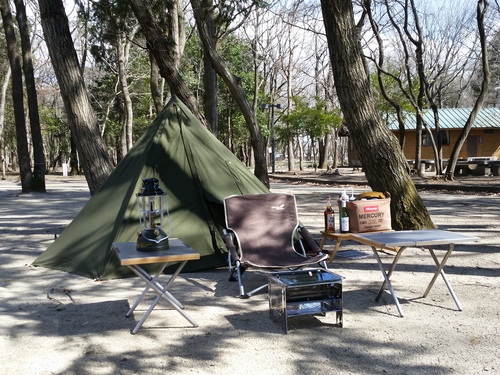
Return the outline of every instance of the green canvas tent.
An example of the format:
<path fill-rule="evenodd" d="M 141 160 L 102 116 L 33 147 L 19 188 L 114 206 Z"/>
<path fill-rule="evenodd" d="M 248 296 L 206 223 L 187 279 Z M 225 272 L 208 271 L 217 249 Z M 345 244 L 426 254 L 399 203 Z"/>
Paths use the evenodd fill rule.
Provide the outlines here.
<path fill-rule="evenodd" d="M 54 242 L 34 261 L 34 265 L 68 272 L 96 279 L 120 278 L 132 275 L 126 267 L 121 267 L 112 247 L 113 242 L 136 241 L 139 227 L 136 199 L 136 193 L 140 191 L 143 178 L 157 177 L 161 187 L 167 194 L 172 230 L 171 237 L 180 239 L 201 254 L 200 260 L 188 262 L 185 271 L 192 271 L 216 267 L 227 263 L 227 253 L 221 233 L 224 223 L 223 200 L 226 196 L 237 194 L 265 193 L 269 190 L 220 142 L 199 122 L 179 99 L 173 97 L 112 173 L 98 192 L 93 195 L 81 211 Z"/>

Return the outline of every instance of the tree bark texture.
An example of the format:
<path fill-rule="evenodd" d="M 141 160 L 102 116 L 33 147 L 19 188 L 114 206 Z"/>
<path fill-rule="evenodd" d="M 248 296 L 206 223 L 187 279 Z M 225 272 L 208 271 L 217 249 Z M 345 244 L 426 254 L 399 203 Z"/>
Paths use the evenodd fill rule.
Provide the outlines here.
<path fill-rule="evenodd" d="M 23 0 L 15 0 L 16 12 L 16 17 L 19 27 L 22 52 L 23 69 L 27 96 L 27 100 L 29 112 L 29 118 L 33 151 L 34 166 L 33 167 L 33 177 L 31 187 L 33 191 L 42 192 L 46 192 L 45 178 L 46 170 L 46 163 L 45 159 L 43 141 L 40 123 L 37 94 L 35 83 L 31 46 L 30 34 L 27 22 L 26 11 Z"/>
<path fill-rule="evenodd" d="M 212 14 L 214 8 L 208 7 L 209 1 L 191 0 L 194 16 L 199 34 L 203 45 L 204 51 L 210 58 L 213 67 L 219 76 L 223 79 L 227 86 L 244 117 L 251 136 L 251 144 L 254 151 L 255 167 L 253 174 L 269 188 L 269 178 L 266 163 L 266 150 L 254 110 L 252 108 L 237 78 L 230 71 L 218 53 L 215 46 L 211 43 L 205 20 Z"/>
<path fill-rule="evenodd" d="M 11 69 L 12 79 L 12 93 L 14 112 L 16 132 L 17 151 L 19 163 L 20 175 L 22 192 L 28 192 L 32 191 L 32 178 L 31 165 L 24 112 L 24 99 L 21 60 L 19 55 L 10 5 L 9 0 L 0 0 L 0 10 L 2 14 L 3 25 L 7 44 L 7 51 Z"/>
<path fill-rule="evenodd" d="M 39 0 L 42 27 L 52 63 L 60 89 L 71 131 L 73 135 L 83 169 L 91 194 L 95 193 L 107 179 L 112 170 L 112 164 L 105 144 L 100 134 L 97 119 L 91 105 L 78 61 L 78 59 L 71 36 L 68 19 L 61 0 Z"/>
<path fill-rule="evenodd" d="M 395 230 L 433 228 L 434 226 L 428 212 L 416 190 L 406 167 L 406 161 L 396 138 L 383 123 L 376 109 L 374 99 L 371 93 L 368 79 L 364 66 L 356 30 L 351 0 L 321 0 L 323 16 L 338 97 L 352 139 L 361 159 L 369 185 L 374 191 L 391 192 L 391 205 L 392 225 Z"/>
<path fill-rule="evenodd" d="M 217 137 L 218 131 L 218 109 L 217 111 L 218 97 L 217 74 L 212 65 L 210 57 L 205 52 L 203 55 L 203 63 L 204 67 L 203 74 L 203 82 L 204 86 L 203 99 L 204 110 L 207 121 L 210 125 L 212 133 Z M 206 21 L 208 35 L 213 45 L 216 45 L 215 34 L 215 27 L 213 19 L 209 17 Z M 209 0 L 212 4 L 213 7 L 213 1 Z"/>

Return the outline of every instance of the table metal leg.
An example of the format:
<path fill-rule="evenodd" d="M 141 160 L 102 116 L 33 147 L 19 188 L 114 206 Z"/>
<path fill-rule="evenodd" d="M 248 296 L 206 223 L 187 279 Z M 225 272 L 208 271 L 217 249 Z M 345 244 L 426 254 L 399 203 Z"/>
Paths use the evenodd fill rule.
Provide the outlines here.
<path fill-rule="evenodd" d="M 155 283 L 159 289 L 163 289 L 165 294 L 181 308 L 184 308 L 184 305 L 179 302 L 176 298 L 167 291 L 170 285 L 180 272 L 179 268 L 176 272 L 175 272 L 165 286 L 163 286 L 157 281 L 158 277 L 162 274 L 168 263 L 162 266 L 155 275 L 156 276 L 152 277 L 142 268 L 137 266 L 132 266 L 136 270 L 133 270 L 135 273 L 140 272 L 143 279 L 148 279 L 151 283 Z M 139 298 L 129 312 L 129 315 L 135 308 L 142 298 L 147 292 L 150 288 L 150 286 L 147 286 Z"/>
<path fill-rule="evenodd" d="M 158 271 L 155 277 L 151 277 L 147 272 L 137 265 L 130 266 L 128 267 L 148 285 L 134 305 L 132 311 L 143 297 L 149 289 L 153 289 L 158 295 L 148 309 L 143 315 L 136 326 L 132 331 L 132 334 L 135 334 L 156 306 L 162 297 L 173 307 L 187 320 L 195 327 L 199 325 L 182 310 L 183 306 L 179 301 L 172 296 L 167 290 L 181 271 L 187 262 L 188 261 L 182 261 L 179 265 L 176 271 L 170 278 L 166 285 L 163 287 L 155 280 L 159 275 Z M 162 268 L 162 272 L 165 268 L 166 264 Z"/>
<path fill-rule="evenodd" d="M 402 253 L 406 248 L 407 247 L 402 247 L 396 254 L 394 259 L 388 272 L 387 273 L 387 277 L 389 280 L 397 264 Z M 376 297 L 377 302 L 380 298 L 385 288 L 386 284 L 385 278 L 384 281 L 380 288 L 378 293 Z"/>
<path fill-rule="evenodd" d="M 136 268 L 128 267 L 135 273 L 139 272 L 143 275 L 139 277 L 142 278 L 140 279 L 149 278 L 151 282 L 156 282 L 157 278 L 161 275 L 168 264 L 169 263 L 164 263 L 152 278 L 146 271 L 145 271 L 141 268 Z M 129 311 L 127 312 L 126 317 L 129 317 L 136 308 L 145 295 L 146 295 L 150 288 L 149 284 L 145 288 L 139 297 L 134 303 L 131 307 Z"/>
<path fill-rule="evenodd" d="M 394 291 L 391 283 L 389 278 L 396 265 L 398 260 L 401 253 L 404 248 L 401 248 L 396 255 L 396 257 L 393 262 L 390 270 L 387 274 L 383 265 L 376 248 L 372 246 L 372 250 L 374 254 L 380 269 L 382 273 L 384 278 L 384 282 L 377 296 L 377 301 L 386 284 L 390 291 L 399 313 L 402 318 L 404 315 L 403 310 Z"/>
<path fill-rule="evenodd" d="M 427 248 L 429 251 L 437 267 L 438 267 L 423 296 L 425 299 L 433 286 L 440 273 L 459 311 L 463 311 L 461 305 L 449 282 L 443 269 L 446 263 L 454 248 L 454 244 L 450 244 L 449 249 L 440 263 L 431 246 Z"/>
<path fill-rule="evenodd" d="M 154 282 L 158 289 L 162 290 L 166 297 L 164 297 L 170 304 L 175 303 L 179 308 L 183 309 L 184 305 L 177 300 L 173 295 L 166 290 L 171 283 L 164 287 L 159 283 L 155 280 L 156 276 L 152 278 L 147 272 L 140 268 L 135 268 L 135 273 L 140 272 L 145 277 L 144 281 L 148 280 L 152 283 Z M 143 322 L 145 321 L 147 316 L 149 316 L 160 300 L 164 296 L 155 291 L 158 295 L 153 302 L 145 314 Z M 142 298 L 151 287 L 147 286 L 144 290 L 139 298 L 129 311 L 127 314 L 127 318 L 134 311 L 137 306 Z"/>

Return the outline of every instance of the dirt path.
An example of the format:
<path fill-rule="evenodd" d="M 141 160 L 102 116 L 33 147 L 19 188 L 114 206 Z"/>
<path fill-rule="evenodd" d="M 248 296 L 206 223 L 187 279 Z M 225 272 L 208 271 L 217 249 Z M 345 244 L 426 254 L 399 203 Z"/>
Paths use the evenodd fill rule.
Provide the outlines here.
<path fill-rule="evenodd" d="M 500 285 L 499 256 L 499 199 L 497 195 L 479 196 L 433 192 L 420 194 L 439 228 L 479 236 L 480 244 L 458 245 L 445 269 L 464 310 L 458 311 L 443 282 L 439 278 L 427 299 L 420 298 L 433 273 L 433 260 L 420 249 L 408 249 L 393 276 L 393 284 L 407 316 L 400 318 L 389 294 L 385 293 L 379 302 L 373 301 L 383 278 L 367 247 L 351 242 L 344 244 L 341 250 L 355 250 L 365 256 L 360 259 L 340 258 L 328 266 L 344 278 L 344 328 L 334 327 L 335 315 L 291 319 L 291 331 L 287 336 L 269 319 L 267 295 L 262 293 L 247 300 L 237 298 L 237 285 L 227 282 L 228 270 L 220 269 L 181 275 L 171 291 L 186 305 L 186 312 L 201 326 L 194 328 L 176 312 L 161 303 L 135 336 L 129 331 L 140 318 L 144 305 L 129 319 L 124 315 L 143 288 L 138 279 L 97 282 L 61 272 L 29 266 L 32 262 L 79 211 L 90 196 L 82 178 L 48 178 L 48 194 L 19 194 L 19 186 L 13 181 L 0 181 L 0 313 L 0 361 L 3 374 L 163 374 L 167 372 L 182 374 L 378 374 L 492 374 L 500 372 L 500 321 L 497 296 Z M 322 227 L 322 213 L 327 194 L 339 194 L 340 188 L 294 184 L 274 183 L 271 190 L 291 192 L 297 196 L 300 219 L 316 235 Z M 266 279 L 254 272 L 246 272 L 247 286 L 257 285 Z M 384 255 L 384 262 L 390 261 L 390 255 Z"/>

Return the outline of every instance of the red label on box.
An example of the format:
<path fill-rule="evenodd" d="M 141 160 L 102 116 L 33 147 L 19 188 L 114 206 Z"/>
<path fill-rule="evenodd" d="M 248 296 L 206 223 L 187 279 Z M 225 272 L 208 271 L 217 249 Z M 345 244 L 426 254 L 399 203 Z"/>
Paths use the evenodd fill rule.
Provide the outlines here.
<path fill-rule="evenodd" d="M 368 206 L 364 207 L 364 212 L 378 212 L 379 210 L 379 206 L 377 205 L 375 206 Z"/>

